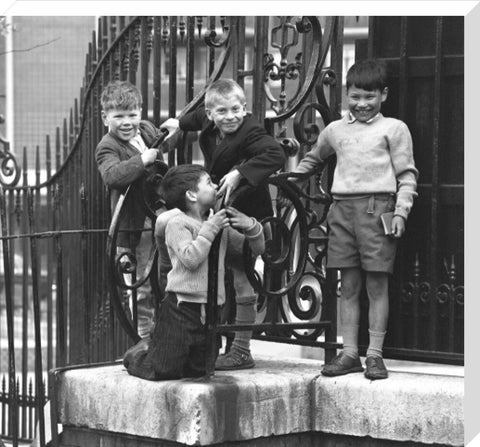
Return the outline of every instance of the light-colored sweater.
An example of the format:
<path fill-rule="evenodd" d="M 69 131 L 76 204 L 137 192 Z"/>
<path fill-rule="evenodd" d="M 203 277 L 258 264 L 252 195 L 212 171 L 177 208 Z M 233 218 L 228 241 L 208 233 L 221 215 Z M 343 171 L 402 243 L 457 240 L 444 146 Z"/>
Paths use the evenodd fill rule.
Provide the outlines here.
<path fill-rule="evenodd" d="M 413 203 L 413 199 L 417 196 L 416 192 L 418 173 L 414 162 L 412 140 L 408 127 L 403 121 L 378 114 L 370 123 L 363 123 L 358 121 L 350 122 L 348 115 L 337 121 L 332 122 L 322 131 L 316 144 L 312 149 L 301 161 L 294 171 L 302 173 L 311 171 L 329 156 L 335 153 L 337 157 L 337 161 L 331 190 L 332 194 L 342 196 L 368 194 L 391 193 L 397 193 L 396 205 L 394 214 L 407 218 Z"/>
<path fill-rule="evenodd" d="M 208 221 L 201 222 L 188 216 L 182 211 L 172 211 L 162 214 L 157 218 L 156 233 L 157 241 L 162 239 L 164 234 L 165 242 L 172 265 L 167 277 L 166 291 L 175 292 L 179 301 L 202 303 L 207 303 L 208 281 L 208 258 L 212 243 L 219 232 L 220 228 Z M 223 230 L 219 250 L 218 275 L 218 304 L 222 305 L 225 301 L 224 275 L 225 271 L 225 256 L 227 252 L 234 257 L 242 256 L 243 244 L 246 237 L 253 255 L 257 256 L 263 253 L 265 247 L 263 229 L 260 223 L 254 220 L 254 225 L 243 234 L 230 227 Z"/>

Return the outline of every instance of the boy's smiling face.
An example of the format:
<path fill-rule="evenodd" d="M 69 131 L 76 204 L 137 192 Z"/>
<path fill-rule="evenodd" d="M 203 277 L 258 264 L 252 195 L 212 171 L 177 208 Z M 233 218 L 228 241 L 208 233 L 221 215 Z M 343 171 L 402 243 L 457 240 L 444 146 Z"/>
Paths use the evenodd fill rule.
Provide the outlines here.
<path fill-rule="evenodd" d="M 375 116 L 380 112 L 382 103 L 386 100 L 388 92 L 387 87 L 382 91 L 378 90 L 365 90 L 352 85 L 347 92 L 347 100 L 350 113 L 360 122 L 366 122 Z"/>
<path fill-rule="evenodd" d="M 107 111 L 102 111 L 102 116 L 105 126 L 108 126 L 110 132 L 123 141 L 128 141 L 137 134 L 141 118 L 141 109 L 137 108 L 125 110 L 123 109 L 111 109 Z"/>
<path fill-rule="evenodd" d="M 206 113 L 208 118 L 213 121 L 222 134 L 223 135 L 230 134 L 236 132 L 242 123 L 244 118 L 246 115 L 246 104 L 241 102 L 237 95 L 233 94 L 227 97 L 219 97 L 214 106 L 206 109 Z"/>

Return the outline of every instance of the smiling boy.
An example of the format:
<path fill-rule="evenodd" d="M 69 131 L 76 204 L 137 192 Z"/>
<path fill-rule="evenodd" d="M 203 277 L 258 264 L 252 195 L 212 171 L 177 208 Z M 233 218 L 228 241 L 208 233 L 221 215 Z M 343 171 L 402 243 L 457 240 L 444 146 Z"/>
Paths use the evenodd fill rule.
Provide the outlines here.
<path fill-rule="evenodd" d="M 224 204 L 230 204 L 243 213 L 260 220 L 273 215 L 270 193 L 265 181 L 269 176 L 284 166 L 286 160 L 286 156 L 281 146 L 252 115 L 246 112 L 246 96 L 240 85 L 231 79 L 218 79 L 207 88 L 205 95 L 205 107 L 201 107 L 177 120 L 171 117 L 160 127 L 169 130 L 170 137 L 178 128 L 184 131 L 200 131 L 199 144 L 205 159 L 205 165 L 214 182 L 219 184 L 219 196 L 224 195 Z M 236 294 L 236 324 L 254 324 L 256 316 L 256 294 L 247 278 L 242 259 L 232 260 L 233 283 Z M 216 364 L 216 369 L 225 370 L 252 368 L 255 364 L 250 352 L 250 341 L 253 331 L 237 331 L 230 352 L 219 357 Z"/>
<path fill-rule="evenodd" d="M 384 117 L 380 112 L 382 104 L 387 98 L 388 92 L 386 66 L 377 60 L 364 60 L 353 65 L 347 72 L 347 93 L 348 113 L 342 119 L 332 122 L 322 131 L 316 144 L 302 160 L 293 172 L 300 173 L 310 172 L 320 165 L 331 155 L 336 154 L 337 159 L 331 191 L 333 199 L 328 215 L 329 239 L 327 259 L 327 267 L 341 270 L 340 316 L 343 329 L 343 351 L 322 369 L 322 375 L 334 376 L 363 371 L 358 352 L 358 336 L 360 316 L 360 295 L 362 283 L 362 270 L 366 271 L 366 287 L 369 300 L 369 344 L 366 355 L 366 377 L 371 380 L 388 378 L 388 373 L 384 363 L 382 350 L 387 327 L 389 307 L 388 288 L 388 275 L 393 272 L 397 241 L 404 233 L 407 219 L 415 197 L 418 173 L 414 163 L 411 135 L 406 124 L 397 119 Z M 385 235 L 381 221 L 381 214 L 393 211 L 392 235 Z"/>
<path fill-rule="evenodd" d="M 126 81 L 112 81 L 104 88 L 100 100 L 102 108 L 101 116 L 108 131 L 97 145 L 95 156 L 98 168 L 103 181 L 110 191 L 111 212 L 113 214 L 121 194 L 131 185 L 130 192 L 126 197 L 119 223 L 117 246 L 118 253 L 131 253 L 135 255 L 138 273 L 142 275 L 147 263 L 152 243 L 152 233 L 151 224 L 147 218 L 142 182 L 152 170 L 159 150 L 149 147 L 158 134 L 158 130 L 150 121 L 141 120 L 142 97 L 137 87 Z M 153 326 L 154 305 L 151 286 L 149 280 L 137 289 L 138 333 L 143 338 L 148 336 Z M 127 283 L 132 279 L 125 274 Z M 150 228 L 150 231 L 141 231 L 145 228 Z"/>

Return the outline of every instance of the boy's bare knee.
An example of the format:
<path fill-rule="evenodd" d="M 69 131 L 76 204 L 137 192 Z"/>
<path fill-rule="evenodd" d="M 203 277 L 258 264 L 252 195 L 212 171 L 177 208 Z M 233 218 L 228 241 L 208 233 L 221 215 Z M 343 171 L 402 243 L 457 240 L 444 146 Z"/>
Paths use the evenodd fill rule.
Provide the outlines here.
<path fill-rule="evenodd" d="M 388 297 L 388 274 L 383 272 L 367 272 L 366 283 L 367 294 L 371 300 L 380 299 L 384 297 Z"/>

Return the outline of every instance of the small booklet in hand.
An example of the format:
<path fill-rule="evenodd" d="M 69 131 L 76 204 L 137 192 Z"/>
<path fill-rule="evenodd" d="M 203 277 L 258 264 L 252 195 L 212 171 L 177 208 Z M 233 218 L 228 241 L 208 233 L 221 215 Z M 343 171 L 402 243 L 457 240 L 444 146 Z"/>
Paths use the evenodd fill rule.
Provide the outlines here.
<path fill-rule="evenodd" d="M 392 235 L 392 222 L 394 213 L 393 211 L 381 214 L 381 219 L 383 226 L 385 235 Z"/>

